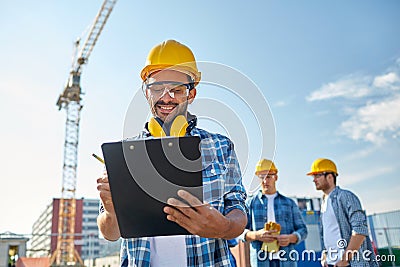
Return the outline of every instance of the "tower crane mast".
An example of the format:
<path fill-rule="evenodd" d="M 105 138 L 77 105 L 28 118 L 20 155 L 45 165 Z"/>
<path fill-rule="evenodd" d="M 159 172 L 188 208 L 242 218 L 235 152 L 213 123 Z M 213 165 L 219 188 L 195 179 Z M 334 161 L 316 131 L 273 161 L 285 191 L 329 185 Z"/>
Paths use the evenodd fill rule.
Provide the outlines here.
<path fill-rule="evenodd" d="M 58 108 L 66 110 L 65 140 L 64 145 L 63 178 L 62 176 L 62 194 L 59 204 L 58 231 L 56 249 L 53 253 L 50 261 L 52 266 L 83 266 L 83 263 L 75 248 L 75 231 L 76 201 L 75 197 L 78 147 L 80 114 L 82 107 L 81 99 L 82 92 L 80 84 L 80 80 L 82 71 L 82 66 L 87 63 L 90 55 L 102 31 L 117 0 L 104 0 L 104 1 L 91 27 L 88 35 L 83 45 L 81 47 L 79 38 L 75 44 L 75 50 L 73 58 L 72 65 L 67 82 L 63 91 L 60 95 L 57 101 Z"/>

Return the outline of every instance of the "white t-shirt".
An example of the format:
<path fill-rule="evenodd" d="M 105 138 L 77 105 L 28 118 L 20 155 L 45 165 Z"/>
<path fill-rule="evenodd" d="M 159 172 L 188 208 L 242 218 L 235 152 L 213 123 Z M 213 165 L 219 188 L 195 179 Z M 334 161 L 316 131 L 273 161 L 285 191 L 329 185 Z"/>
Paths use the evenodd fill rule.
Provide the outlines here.
<path fill-rule="evenodd" d="M 150 265 L 153 267 L 187 267 L 187 258 L 185 236 L 183 235 L 176 235 L 174 236 L 162 236 L 154 237 L 150 238 Z"/>
<path fill-rule="evenodd" d="M 276 193 L 269 195 L 270 194 L 265 194 L 268 200 L 267 213 L 267 222 L 276 222 L 275 217 L 274 204 L 274 200 L 277 195 L 277 193 Z M 272 255 L 269 255 L 269 258 L 275 259 L 279 259 L 279 254 L 277 253 L 272 253 Z"/>
<path fill-rule="evenodd" d="M 272 221 L 272 222 L 276 222 L 275 217 L 274 204 L 274 200 L 277 195 L 277 193 L 275 193 L 270 195 L 266 194 L 264 195 L 266 196 L 268 200 L 267 215 L 267 222 Z"/>
<path fill-rule="evenodd" d="M 332 205 L 330 195 L 325 196 L 322 202 L 321 209 L 323 229 L 323 236 L 325 248 L 327 250 L 326 255 L 327 264 L 333 265 L 339 261 L 344 253 L 344 249 L 338 247 L 338 242 L 341 238 L 339 227 Z"/>

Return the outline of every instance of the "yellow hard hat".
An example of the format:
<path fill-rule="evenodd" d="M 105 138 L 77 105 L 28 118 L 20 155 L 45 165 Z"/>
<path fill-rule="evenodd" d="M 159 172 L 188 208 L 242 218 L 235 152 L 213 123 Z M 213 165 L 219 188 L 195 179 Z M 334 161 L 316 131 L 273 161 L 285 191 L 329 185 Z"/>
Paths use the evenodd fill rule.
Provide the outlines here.
<path fill-rule="evenodd" d="M 307 175 L 312 175 L 325 172 L 334 172 L 337 176 L 338 174 L 337 169 L 335 163 L 332 161 L 328 159 L 322 158 L 318 158 L 312 163 L 311 170 Z"/>
<path fill-rule="evenodd" d="M 257 163 L 255 171 L 256 176 L 259 172 L 264 171 L 269 171 L 278 172 L 278 170 L 275 165 L 271 160 L 266 159 L 262 159 Z"/>
<path fill-rule="evenodd" d="M 195 84 L 199 82 L 202 74 L 198 71 L 197 66 L 193 52 L 186 46 L 174 40 L 168 40 L 159 44 L 152 48 L 147 57 L 146 63 L 144 67 L 141 72 L 141 77 L 143 81 L 147 79 L 153 72 L 168 69 L 179 71 L 184 73 L 190 76 Z"/>

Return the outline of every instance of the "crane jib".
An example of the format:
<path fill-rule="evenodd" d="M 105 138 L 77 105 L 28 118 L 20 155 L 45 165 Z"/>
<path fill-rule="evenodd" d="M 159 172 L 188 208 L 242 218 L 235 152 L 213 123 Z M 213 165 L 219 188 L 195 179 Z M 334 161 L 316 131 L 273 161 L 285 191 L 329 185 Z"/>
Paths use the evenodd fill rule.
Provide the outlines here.
<path fill-rule="evenodd" d="M 75 197 L 78 147 L 79 139 L 79 132 L 80 112 L 83 106 L 80 102 L 82 92 L 80 84 L 81 76 L 81 66 L 87 63 L 93 49 L 117 0 L 105 0 L 96 16 L 86 39 L 80 49 L 80 39 L 75 44 L 75 50 L 70 73 L 65 87 L 57 101 L 57 106 L 66 110 L 67 116 L 65 130 L 64 155 L 62 185 L 62 195 L 59 202 L 57 244 L 56 248 L 52 253 L 50 260 L 51 266 L 58 267 L 70 265 L 77 267 L 84 266 L 82 260 L 75 247 L 75 243 L 76 239 L 84 239 L 81 233 L 75 233 L 76 201 Z"/>

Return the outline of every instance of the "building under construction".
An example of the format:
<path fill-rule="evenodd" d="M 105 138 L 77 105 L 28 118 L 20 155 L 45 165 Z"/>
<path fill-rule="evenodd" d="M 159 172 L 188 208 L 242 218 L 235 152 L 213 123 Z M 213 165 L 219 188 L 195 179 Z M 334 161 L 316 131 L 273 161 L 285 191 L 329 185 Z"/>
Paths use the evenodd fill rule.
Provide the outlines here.
<path fill-rule="evenodd" d="M 100 252 L 99 233 L 97 223 L 97 219 L 99 204 L 99 199 L 76 199 L 75 225 L 73 241 L 74 239 L 75 248 L 82 260 L 97 258 Z M 33 225 L 32 230 L 32 237 L 29 243 L 29 247 L 28 256 L 33 257 L 48 257 L 54 254 L 57 247 L 59 216 L 59 207 L 60 199 L 56 197 L 45 209 Z"/>

